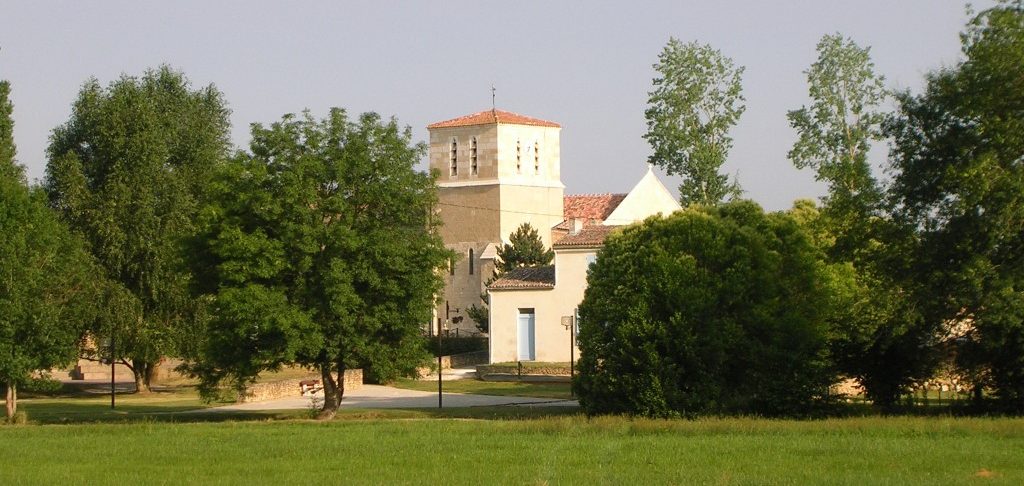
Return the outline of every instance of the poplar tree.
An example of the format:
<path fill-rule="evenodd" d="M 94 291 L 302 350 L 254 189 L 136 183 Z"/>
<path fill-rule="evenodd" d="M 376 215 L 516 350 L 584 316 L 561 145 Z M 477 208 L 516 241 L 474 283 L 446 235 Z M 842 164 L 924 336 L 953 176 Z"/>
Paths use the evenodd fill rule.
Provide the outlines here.
<path fill-rule="evenodd" d="M 741 190 L 737 182 L 718 171 L 725 162 L 733 141 L 728 132 L 738 121 L 744 110 L 741 81 L 744 68 L 735 66 L 732 60 L 710 46 L 693 42 L 685 44 L 672 37 L 658 57 L 658 63 L 653 66 L 658 75 L 653 81 L 653 91 L 649 92 L 648 106 L 645 112 L 647 131 L 644 137 L 654 150 L 647 162 L 663 168 L 671 175 L 681 175 L 684 179 L 679 189 L 682 205 L 692 204 L 714 205 L 739 195 Z"/>

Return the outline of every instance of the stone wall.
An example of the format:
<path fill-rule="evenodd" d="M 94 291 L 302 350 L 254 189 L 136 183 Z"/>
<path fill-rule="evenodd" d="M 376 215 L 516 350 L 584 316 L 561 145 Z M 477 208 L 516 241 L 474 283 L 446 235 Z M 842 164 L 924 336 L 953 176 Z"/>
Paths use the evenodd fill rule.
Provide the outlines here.
<path fill-rule="evenodd" d="M 259 402 L 281 398 L 302 397 L 300 383 L 309 380 L 321 380 L 320 374 L 311 373 L 304 377 L 257 383 L 252 386 L 237 400 L 241 403 Z M 361 388 L 363 384 L 363 374 L 362 369 L 346 370 L 344 377 L 345 392 Z"/>

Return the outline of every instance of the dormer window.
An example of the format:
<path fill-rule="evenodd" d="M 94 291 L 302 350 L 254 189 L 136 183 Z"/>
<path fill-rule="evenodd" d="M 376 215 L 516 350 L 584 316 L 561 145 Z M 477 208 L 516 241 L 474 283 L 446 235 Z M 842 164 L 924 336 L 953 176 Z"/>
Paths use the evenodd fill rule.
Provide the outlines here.
<path fill-rule="evenodd" d="M 449 163 L 450 171 L 450 176 L 454 177 L 458 175 L 457 158 L 457 152 L 458 148 L 457 141 L 454 137 L 451 142 L 450 149 Z"/>
<path fill-rule="evenodd" d="M 519 140 L 517 140 L 516 145 L 516 173 L 521 175 L 521 144 Z"/>
<path fill-rule="evenodd" d="M 536 141 L 533 148 L 534 156 L 534 164 L 535 174 L 540 174 L 539 148 L 539 145 Z"/>
<path fill-rule="evenodd" d="M 478 163 L 477 138 L 473 137 L 471 141 L 471 175 L 478 175 Z"/>

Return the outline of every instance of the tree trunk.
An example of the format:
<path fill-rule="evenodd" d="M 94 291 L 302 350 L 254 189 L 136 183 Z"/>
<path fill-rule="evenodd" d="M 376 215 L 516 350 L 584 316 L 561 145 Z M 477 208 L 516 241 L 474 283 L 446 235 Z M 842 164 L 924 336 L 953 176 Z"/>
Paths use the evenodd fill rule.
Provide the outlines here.
<path fill-rule="evenodd" d="M 321 372 L 323 384 L 324 402 L 323 408 L 317 417 L 320 420 L 330 420 L 335 417 L 343 399 L 344 391 L 344 380 L 345 368 L 343 364 L 339 364 L 337 377 L 336 381 L 329 366 L 321 366 Z"/>
<path fill-rule="evenodd" d="M 12 382 L 8 382 L 6 385 L 6 416 L 9 421 L 11 420 L 17 411 L 17 389 L 16 384 Z"/>
<path fill-rule="evenodd" d="M 135 383 L 135 388 L 137 393 L 148 393 L 151 391 L 147 377 L 149 373 L 148 369 L 151 365 L 147 362 L 140 360 L 132 360 L 132 370 Z"/>

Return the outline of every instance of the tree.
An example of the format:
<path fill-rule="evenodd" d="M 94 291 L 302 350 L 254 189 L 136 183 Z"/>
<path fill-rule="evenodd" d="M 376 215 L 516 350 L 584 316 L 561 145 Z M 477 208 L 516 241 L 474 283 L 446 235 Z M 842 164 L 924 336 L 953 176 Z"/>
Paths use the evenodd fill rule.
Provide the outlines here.
<path fill-rule="evenodd" d="M 816 224 L 830 237 L 819 239 L 831 263 L 848 267 L 856 282 L 844 289 L 849 301 L 832 341 L 833 354 L 843 374 L 858 380 L 871 400 L 883 409 L 893 406 L 909 386 L 931 376 L 935 356 L 933 346 L 938 331 L 922 318 L 914 296 L 914 282 L 907 279 L 906 265 L 913 247 L 913 232 L 888 217 L 883 190 L 874 177 L 868 157 L 872 142 L 883 139 L 882 124 L 887 114 L 880 108 L 889 95 L 882 76 L 875 73 L 869 50 L 838 34 L 824 36 L 817 45 L 818 59 L 806 72 L 811 105 L 787 113 L 790 123 L 799 135 L 788 156 L 797 168 L 814 170 L 817 180 L 827 183 L 829 189 Z"/>
<path fill-rule="evenodd" d="M 671 37 L 654 67 L 658 74 L 653 80 L 654 89 L 650 92 L 646 112 L 647 132 L 644 136 L 654 150 L 648 162 L 668 170 L 669 174 L 683 175 L 684 180 L 680 188 L 680 196 L 683 204 L 713 205 L 740 194 L 739 184 L 719 172 L 733 143 L 728 133 L 744 112 L 741 79 L 744 67 L 735 67 L 733 61 L 711 46 L 693 42 L 685 44 Z"/>
<path fill-rule="evenodd" d="M 882 202 L 882 193 L 874 177 L 868 159 L 871 142 L 882 139 L 881 124 L 885 116 L 880 107 L 888 95 L 882 76 L 875 74 L 868 48 L 862 48 L 840 34 L 825 35 L 817 45 L 818 59 L 806 73 L 812 105 L 788 112 L 791 127 L 797 130 L 799 136 L 788 156 L 798 169 L 814 169 L 817 180 L 828 183 L 828 194 L 825 198 L 823 212 L 836 239 L 830 253 L 840 258 L 851 258 L 856 251 L 863 251 L 871 232 L 867 227 L 873 217 L 877 216 Z"/>
<path fill-rule="evenodd" d="M 189 276 L 180 243 L 195 232 L 194 222 L 209 173 L 227 156 L 229 127 L 223 95 L 212 85 L 194 91 L 183 74 L 164 66 L 137 77 L 124 76 L 103 89 L 95 79 L 86 82 L 74 103 L 70 120 L 53 131 L 49 148 L 46 184 L 51 204 L 75 230 L 85 235 L 91 251 L 111 279 L 123 286 L 137 303 L 118 307 L 140 311 L 123 315 L 95 330 L 98 335 L 119 326 L 117 339 L 122 361 L 132 369 L 139 391 L 148 390 L 157 362 L 165 355 L 181 354 L 183 341 L 198 335 L 192 326 L 198 305 L 188 295 Z"/>
<path fill-rule="evenodd" d="M 580 374 L 573 386 L 586 413 L 622 413 L 651 416 L 688 416 L 719 413 L 753 413 L 771 415 L 796 415 L 809 413 L 824 399 L 833 377 L 827 351 L 831 283 L 821 254 L 797 220 L 785 213 L 766 214 L 753 202 L 737 201 L 714 208 L 695 208 L 664 218 L 650 218 L 609 238 L 589 274 L 589 285 L 580 308 Z"/>
<path fill-rule="evenodd" d="M 554 257 L 554 251 L 546 248 L 537 230 L 528 223 L 522 223 L 514 232 L 509 235 L 509 243 L 501 245 L 497 251 L 498 258 L 496 262 L 493 276 L 484 285 L 489 285 L 509 271 L 517 268 L 550 265 Z M 467 310 L 467 315 L 476 323 L 476 327 L 482 332 L 488 332 L 489 327 L 488 296 L 485 292 L 480 295 L 484 305 L 471 305 Z"/>
<path fill-rule="evenodd" d="M 894 139 L 891 160 L 894 177 L 892 196 L 900 216 L 917 230 L 921 242 L 914 258 L 913 277 L 923 283 L 927 296 L 926 318 L 936 325 L 948 324 L 959 345 L 960 364 L 976 379 L 975 398 L 982 400 L 982 388 L 990 386 L 1003 408 L 1016 413 L 1024 412 L 1024 277 L 1024 207 L 1020 202 L 1024 189 L 1024 95 L 1024 6 L 1019 2 L 1003 2 L 976 15 L 961 36 L 964 60 L 956 65 L 928 74 L 926 90 L 918 96 L 905 92 L 898 95 L 899 112 L 886 127 Z"/>
<path fill-rule="evenodd" d="M 10 84 L 6 81 L 0 80 L 0 177 L 21 177 L 21 172 L 15 162 L 15 157 L 16 149 L 13 138 L 13 105 L 9 99 L 10 91 Z"/>
<path fill-rule="evenodd" d="M 241 153 L 224 166 L 212 186 L 210 203 L 198 218 L 202 229 L 192 245 L 195 291 L 212 301 L 208 343 L 193 370 L 202 380 L 202 390 L 206 395 L 227 383 L 241 389 L 252 383 L 258 373 L 290 363 L 315 369 L 322 375 L 325 397 L 321 418 L 333 418 L 344 396 L 344 371 L 363 367 L 384 381 L 412 373 L 428 359 L 419 330 L 422 323 L 430 320 L 435 297 L 443 285 L 439 270 L 454 256 L 444 246 L 437 231 L 435 175 L 415 171 L 426 146 L 411 142 L 411 131 L 370 112 L 350 121 L 343 110 L 333 108 L 324 120 L 289 115 L 270 126 L 253 125 L 251 153 Z"/>
<path fill-rule="evenodd" d="M 26 187 L 22 168 L 15 163 L 11 112 L 12 106 L 7 97 L 10 85 L 0 81 L 0 381 L 6 389 L 6 416 L 10 421 L 17 411 L 17 391 L 45 377 L 46 370 L 70 364 L 77 355 L 79 341 L 95 310 L 93 303 L 97 284 L 94 268 L 80 241 L 64 227 L 47 207 L 44 192 Z"/>

